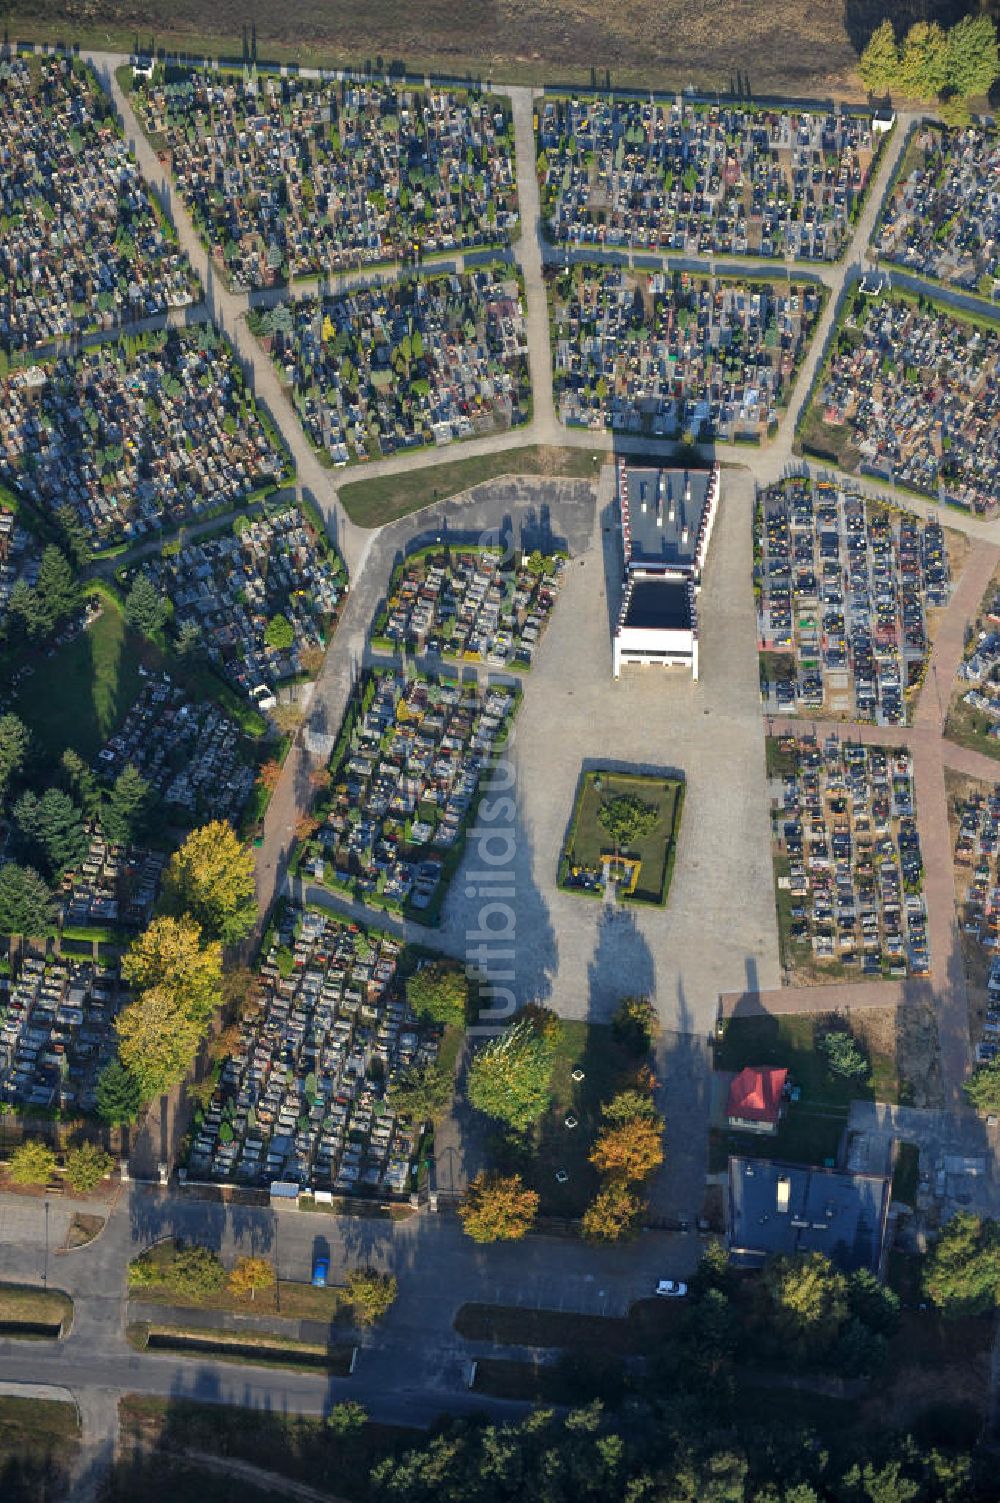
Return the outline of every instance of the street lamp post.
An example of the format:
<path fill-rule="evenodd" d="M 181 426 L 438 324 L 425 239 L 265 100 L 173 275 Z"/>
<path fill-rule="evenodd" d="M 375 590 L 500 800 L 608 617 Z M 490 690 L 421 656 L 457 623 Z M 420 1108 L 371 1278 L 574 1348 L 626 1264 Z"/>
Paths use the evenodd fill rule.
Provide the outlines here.
<path fill-rule="evenodd" d="M 45 1218 L 45 1246 L 43 1272 L 43 1288 L 47 1289 L 47 1280 L 49 1249 L 49 1214 L 50 1202 L 47 1196 L 44 1202 Z"/>

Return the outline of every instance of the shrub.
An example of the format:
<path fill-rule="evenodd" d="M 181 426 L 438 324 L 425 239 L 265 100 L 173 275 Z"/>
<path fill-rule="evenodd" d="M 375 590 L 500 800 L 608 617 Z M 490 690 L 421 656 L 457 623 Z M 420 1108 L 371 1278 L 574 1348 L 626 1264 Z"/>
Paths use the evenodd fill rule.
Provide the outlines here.
<path fill-rule="evenodd" d="M 85 1192 L 92 1190 L 110 1173 L 114 1162 L 113 1157 L 97 1144 L 86 1142 L 73 1148 L 67 1153 L 65 1163 L 67 1180 L 76 1191 Z"/>
<path fill-rule="evenodd" d="M 28 1185 L 44 1185 L 52 1179 L 56 1168 L 56 1155 L 50 1147 L 39 1139 L 28 1139 L 18 1146 L 11 1155 L 9 1177 L 14 1183 Z"/>

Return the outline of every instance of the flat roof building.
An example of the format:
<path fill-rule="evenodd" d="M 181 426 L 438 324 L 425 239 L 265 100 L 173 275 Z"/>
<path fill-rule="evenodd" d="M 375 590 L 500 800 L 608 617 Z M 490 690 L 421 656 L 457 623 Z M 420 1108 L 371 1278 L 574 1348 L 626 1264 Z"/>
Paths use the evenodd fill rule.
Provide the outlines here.
<path fill-rule="evenodd" d="M 752 1268 L 761 1266 L 769 1257 L 820 1251 L 845 1273 L 864 1268 L 878 1275 L 885 1241 L 891 1182 L 888 1176 L 858 1173 L 733 1156 L 729 1160 L 727 1227 L 730 1258 L 735 1265 Z"/>
<path fill-rule="evenodd" d="M 624 459 L 619 462 L 618 487 L 625 574 L 622 601 L 613 641 L 613 668 L 616 679 L 625 663 L 687 666 L 698 677 L 698 644 L 696 598 L 718 505 L 720 474 L 718 463 L 709 471 L 673 469 L 640 464 L 631 465 Z"/>

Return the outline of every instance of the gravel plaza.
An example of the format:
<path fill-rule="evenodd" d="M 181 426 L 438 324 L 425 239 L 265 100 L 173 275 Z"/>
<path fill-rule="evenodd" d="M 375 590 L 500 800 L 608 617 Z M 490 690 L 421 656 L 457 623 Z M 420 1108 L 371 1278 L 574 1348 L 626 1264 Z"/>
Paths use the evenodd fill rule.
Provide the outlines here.
<path fill-rule="evenodd" d="M 517 810 L 512 825 L 492 824 L 491 830 L 508 830 L 513 853 L 507 864 L 477 862 L 475 841 L 445 903 L 440 940 L 448 953 L 473 955 L 476 945 L 514 948 L 512 991 L 518 1003 L 541 1000 L 565 1017 L 606 1021 L 617 1001 L 629 992 L 655 995 L 664 1029 L 704 1035 L 713 1027 L 721 990 L 778 986 L 779 964 L 765 779 L 764 740 L 757 685 L 753 594 L 750 587 L 752 483 L 745 471 L 725 470 L 720 507 L 700 600 L 704 676 L 696 683 L 683 670 L 633 667 L 612 680 L 610 622 L 617 614 L 622 564 L 611 467 L 604 468 L 589 546 L 571 556 L 542 650 L 524 682 L 525 695 L 509 751 Z M 685 810 L 669 899 L 665 910 L 628 911 L 557 890 L 557 869 L 581 770 L 596 766 L 680 774 L 686 781 Z M 481 937 L 480 912 L 487 902 L 485 868 L 512 890 L 513 939 Z"/>

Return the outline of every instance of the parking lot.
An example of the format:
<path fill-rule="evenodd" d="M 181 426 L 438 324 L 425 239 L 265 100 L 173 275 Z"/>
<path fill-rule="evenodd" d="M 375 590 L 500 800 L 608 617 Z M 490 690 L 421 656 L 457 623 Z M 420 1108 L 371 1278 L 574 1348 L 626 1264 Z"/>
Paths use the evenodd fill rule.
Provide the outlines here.
<path fill-rule="evenodd" d="M 937 612 L 947 604 L 951 587 L 948 541 L 940 523 L 895 511 L 840 483 L 791 478 L 758 493 L 754 523 L 755 579 L 762 698 L 767 712 L 833 715 L 881 725 L 905 725 L 915 692 L 923 681 Z"/>
<path fill-rule="evenodd" d="M 772 796 L 775 872 L 779 913 L 784 931 L 785 963 L 796 981 L 842 981 L 850 977 L 882 979 L 930 975 L 930 959 L 912 756 L 907 750 L 866 745 L 830 734 L 826 739 L 782 737 L 773 760 Z"/>

